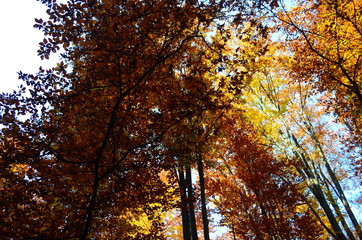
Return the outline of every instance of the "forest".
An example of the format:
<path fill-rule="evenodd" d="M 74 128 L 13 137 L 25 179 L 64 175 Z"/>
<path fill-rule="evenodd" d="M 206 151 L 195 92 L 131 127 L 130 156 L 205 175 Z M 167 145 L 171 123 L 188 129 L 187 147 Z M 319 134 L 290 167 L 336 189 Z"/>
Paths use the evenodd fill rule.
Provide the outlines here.
<path fill-rule="evenodd" d="M 0 238 L 6 240 L 29 239 L 66 240 L 109 239 L 140 240 L 211 240 L 313 240 L 318 239 L 353 240 L 362 239 L 362 27 L 362 0 L 129 0 L 37 0 L 47 7 L 47 19 L 36 18 L 33 26 L 45 35 L 38 47 L 38 56 L 43 60 L 59 54 L 59 61 L 51 68 L 40 67 L 37 73 L 19 72 L 20 86 L 11 93 L 0 93 Z"/>

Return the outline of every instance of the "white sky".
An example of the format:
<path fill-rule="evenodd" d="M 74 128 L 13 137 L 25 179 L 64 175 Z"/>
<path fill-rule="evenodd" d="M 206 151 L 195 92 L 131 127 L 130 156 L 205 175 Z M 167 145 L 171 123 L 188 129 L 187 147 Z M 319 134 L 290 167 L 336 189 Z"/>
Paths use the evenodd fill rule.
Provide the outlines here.
<path fill-rule="evenodd" d="M 43 17 L 47 20 L 46 7 L 36 0 L 1 0 L 0 15 L 0 29 L 1 34 L 0 41 L 0 92 L 8 92 L 16 88 L 21 83 L 18 79 L 17 71 L 22 71 L 28 73 L 36 73 L 40 66 L 48 65 L 46 61 L 41 61 L 37 55 L 38 43 L 43 40 L 43 35 L 40 30 L 33 28 L 35 22 L 34 19 Z"/>

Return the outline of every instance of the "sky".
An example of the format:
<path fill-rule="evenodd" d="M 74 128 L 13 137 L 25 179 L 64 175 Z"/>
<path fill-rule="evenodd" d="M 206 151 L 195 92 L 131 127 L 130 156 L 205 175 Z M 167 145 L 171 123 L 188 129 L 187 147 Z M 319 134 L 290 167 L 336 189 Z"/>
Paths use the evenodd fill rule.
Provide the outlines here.
<path fill-rule="evenodd" d="M 36 73 L 40 66 L 50 66 L 50 61 L 42 61 L 37 55 L 38 43 L 43 40 L 43 35 L 40 30 L 33 28 L 35 18 L 46 18 L 46 7 L 36 0 L 1 0 L 0 17 L 0 30 L 1 34 L 0 41 L 0 92 L 8 92 L 14 90 L 22 82 L 18 80 L 17 72 Z"/>

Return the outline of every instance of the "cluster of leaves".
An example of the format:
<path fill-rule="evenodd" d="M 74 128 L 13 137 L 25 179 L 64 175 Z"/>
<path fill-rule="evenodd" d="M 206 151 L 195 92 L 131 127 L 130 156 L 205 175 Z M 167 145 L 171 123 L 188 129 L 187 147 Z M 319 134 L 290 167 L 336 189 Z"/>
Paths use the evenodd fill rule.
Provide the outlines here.
<path fill-rule="evenodd" d="M 326 92 L 329 94 L 325 104 L 329 106 L 330 110 L 338 115 L 338 116 L 350 129 L 354 133 L 357 144 L 361 143 L 360 137 L 361 121 L 361 105 L 362 101 L 361 86 L 361 61 L 362 17 L 361 12 L 362 6 L 360 1 L 348 0 L 344 1 L 306 1 L 296 2 L 298 6 L 289 11 L 281 11 L 279 15 L 283 28 L 288 35 L 290 41 L 288 45 L 294 53 L 294 59 L 299 64 L 294 64 L 292 68 L 294 79 L 312 84 L 321 92 Z M 311 24 L 304 24 L 307 22 Z"/>
<path fill-rule="evenodd" d="M 147 214 L 149 219 L 157 219 L 158 212 L 168 208 L 168 186 L 159 179 L 158 173 L 169 168 L 172 163 L 165 160 L 167 153 L 161 141 L 168 130 L 177 125 L 186 118 L 215 105 L 207 95 L 213 90 L 204 81 L 202 74 L 210 68 L 200 63 L 204 53 L 198 51 L 204 44 L 201 29 L 208 26 L 206 19 L 211 17 L 215 9 L 205 7 L 203 14 L 198 13 L 201 8 L 189 3 L 185 5 L 176 1 L 104 1 L 72 1 L 67 4 L 58 4 L 53 1 L 43 1 L 49 6 L 50 21 L 37 20 L 36 26 L 48 36 L 40 45 L 39 56 L 45 58 L 62 46 L 65 51 L 62 62 L 56 67 L 46 71 L 42 69 L 37 75 L 19 74 L 29 87 L 31 96 L 20 98 L 13 94 L 2 95 L 2 154 L 1 158 L 4 194 L 2 208 L 4 232 L 8 237 L 17 236 L 51 237 L 58 238 L 71 237 L 84 239 L 90 236 L 105 236 L 115 238 L 126 231 L 122 213 L 134 210 L 138 213 L 140 208 Z M 27 171 L 10 171 L 13 164 L 28 167 Z M 18 114 L 26 114 L 25 119 L 20 119 Z M 20 216 L 30 216 L 20 220 Z M 96 226 L 103 226 L 100 231 Z"/>
<path fill-rule="evenodd" d="M 278 161 L 271 156 L 272 150 L 262 145 L 253 129 L 249 127 L 247 123 L 235 118 L 226 120 L 227 125 L 223 128 L 224 137 L 218 140 L 218 153 L 216 157 L 215 167 L 209 170 L 209 175 L 213 177 L 209 181 L 209 189 L 214 199 L 214 203 L 222 216 L 224 216 L 223 223 L 231 228 L 231 232 L 235 239 L 274 239 L 318 239 L 321 233 L 321 227 L 315 221 L 304 200 L 304 196 L 298 184 L 299 180 L 289 170 L 288 161 Z"/>

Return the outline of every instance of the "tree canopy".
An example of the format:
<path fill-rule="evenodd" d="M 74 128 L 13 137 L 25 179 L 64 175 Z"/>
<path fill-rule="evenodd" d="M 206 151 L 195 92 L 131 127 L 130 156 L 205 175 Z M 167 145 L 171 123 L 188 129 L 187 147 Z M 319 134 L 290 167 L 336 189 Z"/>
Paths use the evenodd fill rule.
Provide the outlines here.
<path fill-rule="evenodd" d="M 40 0 L 47 6 L 49 19 L 35 19 L 34 27 L 44 32 L 44 40 L 39 43 L 38 56 L 47 60 L 51 54 L 60 54 L 60 61 L 51 69 L 40 68 L 38 73 L 18 72 L 23 84 L 14 92 L 0 94 L 0 223 L 2 239 L 182 239 L 187 240 L 214 239 L 220 225 L 228 229 L 219 239 L 362 239 L 358 205 L 361 201 L 361 73 L 361 3 L 352 0 L 334 1 L 294 1 L 286 4 L 277 0 L 244 1 L 154 0 L 73 0 L 59 3 L 55 0 Z M 222 217 L 220 222 L 212 221 L 215 215 Z"/>

